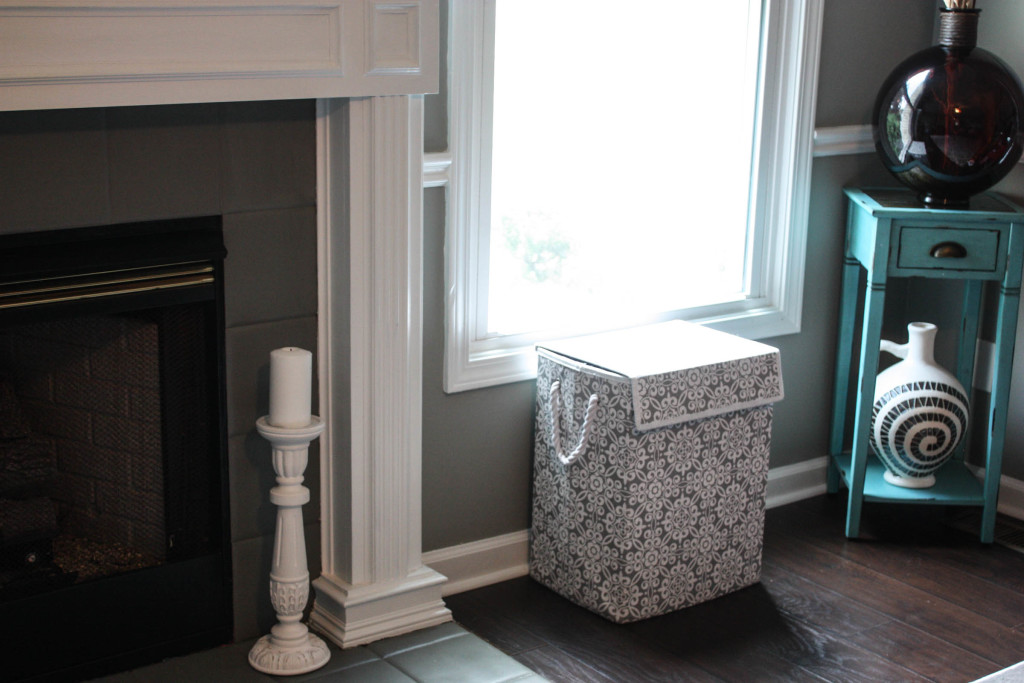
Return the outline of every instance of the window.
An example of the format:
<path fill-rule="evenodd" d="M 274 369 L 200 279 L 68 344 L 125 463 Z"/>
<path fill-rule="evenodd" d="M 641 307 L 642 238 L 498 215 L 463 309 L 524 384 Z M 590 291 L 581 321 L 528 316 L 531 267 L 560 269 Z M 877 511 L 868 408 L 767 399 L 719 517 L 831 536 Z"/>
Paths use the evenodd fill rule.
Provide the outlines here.
<path fill-rule="evenodd" d="M 799 331 L 818 38 L 822 0 L 734 0 L 702 4 L 660 0 L 637 5 L 609 0 L 452 0 L 450 19 L 450 175 L 446 267 L 447 289 L 446 390 L 452 392 L 527 378 L 536 372 L 532 346 L 543 339 L 680 317 L 750 337 L 760 338 Z"/>

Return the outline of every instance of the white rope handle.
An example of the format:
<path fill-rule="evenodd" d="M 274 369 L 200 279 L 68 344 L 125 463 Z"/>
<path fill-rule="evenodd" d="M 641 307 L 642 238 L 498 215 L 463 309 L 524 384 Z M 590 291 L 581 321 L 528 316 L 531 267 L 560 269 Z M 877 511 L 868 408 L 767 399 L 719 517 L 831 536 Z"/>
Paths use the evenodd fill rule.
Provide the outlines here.
<path fill-rule="evenodd" d="M 551 418 L 552 436 L 554 451 L 561 462 L 566 465 L 570 464 L 584 451 L 589 440 L 593 429 L 593 418 L 598 402 L 597 394 L 591 394 L 581 428 L 579 441 L 575 448 L 567 455 L 563 452 L 562 445 L 561 414 L 562 406 L 560 382 L 554 381 L 550 390 Z"/>

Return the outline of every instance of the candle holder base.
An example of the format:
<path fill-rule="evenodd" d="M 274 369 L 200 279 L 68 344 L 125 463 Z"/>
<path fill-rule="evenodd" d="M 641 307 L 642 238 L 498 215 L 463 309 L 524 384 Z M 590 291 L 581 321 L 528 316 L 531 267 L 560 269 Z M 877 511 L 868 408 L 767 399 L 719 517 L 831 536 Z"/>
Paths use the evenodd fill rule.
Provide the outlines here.
<path fill-rule="evenodd" d="M 266 635 L 260 638 L 250 650 L 248 658 L 250 665 L 260 672 L 273 675 L 297 675 L 310 672 L 323 667 L 330 658 L 330 653 L 327 645 L 322 639 L 311 633 L 307 633 L 305 642 L 295 645 L 283 645 L 276 643 L 273 635 Z"/>

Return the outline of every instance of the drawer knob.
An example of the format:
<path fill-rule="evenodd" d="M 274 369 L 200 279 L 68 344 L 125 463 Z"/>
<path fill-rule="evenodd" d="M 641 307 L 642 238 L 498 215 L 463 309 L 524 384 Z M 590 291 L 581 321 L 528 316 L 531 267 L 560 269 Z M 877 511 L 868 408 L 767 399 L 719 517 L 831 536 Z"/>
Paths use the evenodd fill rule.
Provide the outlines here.
<path fill-rule="evenodd" d="M 942 242 L 932 247 L 930 253 L 933 258 L 963 258 L 967 256 L 967 249 L 962 245 L 955 242 Z"/>

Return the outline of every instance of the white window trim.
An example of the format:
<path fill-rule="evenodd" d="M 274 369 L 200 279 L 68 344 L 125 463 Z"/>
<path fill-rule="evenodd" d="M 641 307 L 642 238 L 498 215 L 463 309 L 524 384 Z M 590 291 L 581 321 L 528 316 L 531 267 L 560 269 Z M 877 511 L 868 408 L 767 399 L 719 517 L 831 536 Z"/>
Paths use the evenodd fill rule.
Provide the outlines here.
<path fill-rule="evenodd" d="M 768 259 L 763 268 L 761 290 L 766 295 L 732 304 L 691 311 L 689 319 L 744 337 L 758 339 L 800 332 L 816 97 L 823 0 L 764 0 L 765 23 L 777 39 L 768 45 L 765 63 L 774 67 L 764 78 L 761 97 L 762 131 L 774 131 L 764 135 L 757 171 L 758 182 L 753 197 Z M 493 14 L 485 10 L 489 0 L 451 0 L 449 15 L 449 130 L 447 215 L 445 237 L 446 337 L 444 391 L 451 393 L 533 378 L 537 368 L 532 348 L 486 351 L 474 337 L 477 325 L 470 298 L 479 265 L 471 257 L 479 247 L 478 227 L 490 204 L 481 179 L 490 163 L 487 124 L 492 91 L 493 47 L 486 38 L 493 35 Z"/>

